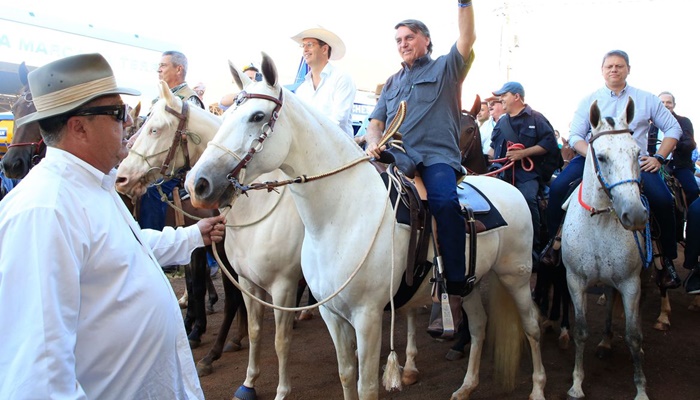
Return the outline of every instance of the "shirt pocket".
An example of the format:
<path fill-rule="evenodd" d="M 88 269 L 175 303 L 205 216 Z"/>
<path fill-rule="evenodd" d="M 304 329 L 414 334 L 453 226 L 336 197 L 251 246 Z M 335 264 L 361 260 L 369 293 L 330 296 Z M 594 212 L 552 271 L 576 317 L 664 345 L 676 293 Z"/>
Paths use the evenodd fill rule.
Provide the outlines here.
<path fill-rule="evenodd" d="M 536 145 L 539 141 L 537 137 L 537 133 L 535 127 L 526 127 L 519 135 L 521 142 L 526 148 Z"/>
<path fill-rule="evenodd" d="M 412 92 L 413 97 L 420 103 L 433 103 L 437 97 L 438 93 L 438 86 L 437 77 L 425 77 L 417 80 L 413 83 Z"/>

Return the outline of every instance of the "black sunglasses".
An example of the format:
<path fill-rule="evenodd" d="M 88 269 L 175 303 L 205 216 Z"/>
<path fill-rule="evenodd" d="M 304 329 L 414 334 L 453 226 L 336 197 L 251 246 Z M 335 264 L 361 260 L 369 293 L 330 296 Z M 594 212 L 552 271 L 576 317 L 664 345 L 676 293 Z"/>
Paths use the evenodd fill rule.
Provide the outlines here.
<path fill-rule="evenodd" d="M 128 109 L 129 105 L 125 104 L 120 105 L 100 106 L 96 107 L 86 108 L 79 110 L 71 115 L 74 116 L 85 116 L 104 115 L 108 115 L 113 116 L 116 120 L 121 122 L 126 123 L 129 117 Z"/>

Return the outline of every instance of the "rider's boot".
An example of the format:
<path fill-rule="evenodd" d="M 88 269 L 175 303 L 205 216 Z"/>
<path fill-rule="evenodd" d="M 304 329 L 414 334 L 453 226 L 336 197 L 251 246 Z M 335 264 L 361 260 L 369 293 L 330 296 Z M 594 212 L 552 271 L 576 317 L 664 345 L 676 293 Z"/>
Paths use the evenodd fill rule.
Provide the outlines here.
<path fill-rule="evenodd" d="M 687 294 L 700 294 L 700 264 L 697 264 L 691 271 L 686 278 L 684 283 L 685 289 Z"/>
<path fill-rule="evenodd" d="M 669 257 L 663 256 L 662 259 L 662 269 L 657 271 L 656 281 L 658 286 L 665 289 L 673 289 L 677 288 L 681 286 L 681 280 L 675 269 L 673 262 Z"/>
<path fill-rule="evenodd" d="M 427 331 L 432 337 L 443 339 L 453 339 L 458 330 L 458 328 L 462 322 L 463 317 L 462 310 L 462 297 L 458 295 L 448 295 L 450 312 L 453 320 L 454 330 L 444 331 L 441 307 L 439 302 L 432 305 L 430 322 Z"/>

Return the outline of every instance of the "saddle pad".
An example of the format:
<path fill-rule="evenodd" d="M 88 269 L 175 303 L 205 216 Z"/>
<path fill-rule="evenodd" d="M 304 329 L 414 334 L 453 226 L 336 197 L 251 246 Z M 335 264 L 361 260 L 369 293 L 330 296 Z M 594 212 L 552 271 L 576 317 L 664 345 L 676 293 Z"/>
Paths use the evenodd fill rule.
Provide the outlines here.
<path fill-rule="evenodd" d="M 475 195 L 469 198 L 469 203 L 474 210 L 475 218 L 485 225 L 485 231 L 508 225 L 498 210 L 493 205 L 487 197 L 474 186 L 463 181 L 458 187 L 466 187 L 468 191 L 475 193 Z M 472 197 L 476 198 L 477 195 L 482 200 L 487 203 L 486 206 L 480 206 L 481 211 L 477 211 L 476 206 L 472 203 Z M 464 207 L 464 202 L 460 194 L 460 202 Z M 458 188 L 458 193 L 461 191 Z"/>

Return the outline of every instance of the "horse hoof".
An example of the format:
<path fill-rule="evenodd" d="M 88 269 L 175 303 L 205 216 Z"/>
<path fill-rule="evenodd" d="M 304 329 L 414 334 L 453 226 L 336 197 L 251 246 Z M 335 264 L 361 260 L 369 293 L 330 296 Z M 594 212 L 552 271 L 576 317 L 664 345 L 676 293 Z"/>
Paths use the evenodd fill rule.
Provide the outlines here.
<path fill-rule="evenodd" d="M 661 331 L 668 331 L 670 328 L 670 323 L 666 323 L 658 321 L 654 324 L 653 328 L 656 330 Z"/>
<path fill-rule="evenodd" d="M 206 314 L 209 315 L 214 314 L 216 312 L 213 307 L 213 304 L 208 304 L 206 307 Z"/>
<path fill-rule="evenodd" d="M 201 377 L 207 376 L 213 373 L 213 368 L 211 363 L 203 363 L 201 360 L 198 364 L 197 362 L 197 368 L 198 376 Z"/>
<path fill-rule="evenodd" d="M 417 370 L 413 370 L 409 371 L 410 370 L 403 369 L 401 380 L 403 386 L 409 386 L 415 384 L 418 380 L 418 372 Z"/>
<path fill-rule="evenodd" d="M 227 341 L 223 349 L 223 352 L 236 352 L 241 350 L 242 349 L 242 345 L 239 341 L 238 343 L 233 341 Z"/>
<path fill-rule="evenodd" d="M 256 393 L 254 388 L 249 388 L 243 385 L 236 390 L 236 391 L 234 395 L 234 399 L 237 400 L 256 400 L 257 398 Z"/>
<path fill-rule="evenodd" d="M 313 314 L 311 310 L 303 310 L 301 312 L 297 318 L 298 321 L 304 321 L 313 319 Z"/>
<path fill-rule="evenodd" d="M 606 347 L 602 347 L 598 346 L 595 354 L 598 359 L 606 359 L 610 358 L 612 354 L 612 350 Z"/>
<path fill-rule="evenodd" d="M 459 351 L 452 349 L 450 349 L 446 355 L 445 358 L 450 361 L 454 361 L 462 359 L 464 356 L 464 352 Z"/>

